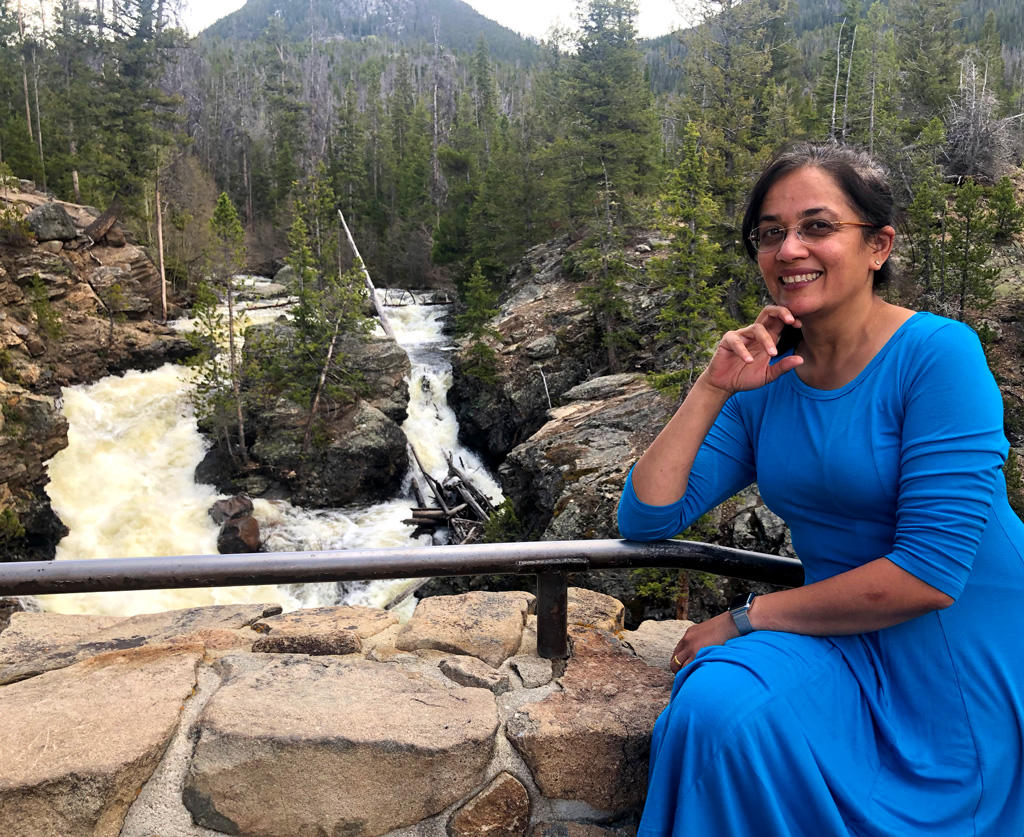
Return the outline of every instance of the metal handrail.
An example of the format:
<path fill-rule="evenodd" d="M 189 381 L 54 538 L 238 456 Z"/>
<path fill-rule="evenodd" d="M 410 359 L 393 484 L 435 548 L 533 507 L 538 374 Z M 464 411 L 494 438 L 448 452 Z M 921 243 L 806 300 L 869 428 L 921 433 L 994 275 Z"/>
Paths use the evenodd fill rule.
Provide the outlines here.
<path fill-rule="evenodd" d="M 802 565 L 795 559 L 695 542 L 677 540 L 642 543 L 618 540 L 581 540 L 353 550 L 21 562 L 0 564 L 0 595 L 28 595 L 250 585 L 362 581 L 507 573 L 537 575 L 538 653 L 543 657 L 558 658 L 567 656 L 567 573 L 618 568 L 661 567 L 694 570 L 788 586 L 799 586 L 803 581 Z"/>

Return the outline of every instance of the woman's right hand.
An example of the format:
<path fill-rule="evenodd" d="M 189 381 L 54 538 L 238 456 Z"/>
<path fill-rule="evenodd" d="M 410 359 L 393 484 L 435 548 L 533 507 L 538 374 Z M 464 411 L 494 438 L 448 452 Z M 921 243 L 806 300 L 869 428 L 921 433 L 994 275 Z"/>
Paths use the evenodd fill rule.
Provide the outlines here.
<path fill-rule="evenodd" d="M 785 307 L 770 304 L 761 311 L 753 324 L 724 334 L 708 366 L 701 376 L 707 384 L 731 395 L 736 392 L 756 389 L 769 383 L 803 363 L 803 359 L 793 354 L 774 364 L 770 363 L 777 355 L 776 345 L 785 325 L 801 328 L 801 322 Z"/>

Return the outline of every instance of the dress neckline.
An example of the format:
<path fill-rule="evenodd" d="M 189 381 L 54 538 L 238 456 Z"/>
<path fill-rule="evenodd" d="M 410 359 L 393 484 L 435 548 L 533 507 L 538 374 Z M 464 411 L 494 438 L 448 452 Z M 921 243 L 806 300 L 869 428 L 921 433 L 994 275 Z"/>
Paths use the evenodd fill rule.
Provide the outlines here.
<path fill-rule="evenodd" d="M 891 350 L 903 337 L 910 328 L 912 324 L 919 321 L 926 316 L 928 312 L 916 312 L 902 323 L 860 372 L 848 383 L 836 389 L 826 390 L 815 388 L 802 381 L 794 372 L 784 375 L 780 379 L 788 382 L 791 387 L 799 393 L 807 397 L 819 400 L 829 400 L 841 397 L 855 388 L 872 373 L 875 368 L 880 364 Z"/>

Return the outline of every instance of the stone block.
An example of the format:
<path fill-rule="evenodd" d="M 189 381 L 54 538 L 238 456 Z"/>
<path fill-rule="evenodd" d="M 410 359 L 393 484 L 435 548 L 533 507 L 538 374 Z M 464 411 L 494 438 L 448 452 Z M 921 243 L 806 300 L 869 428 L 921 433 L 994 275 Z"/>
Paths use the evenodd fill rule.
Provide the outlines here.
<path fill-rule="evenodd" d="M 421 675 L 359 659 L 323 657 L 236 655 L 220 662 L 226 680 L 204 709 L 199 724 L 200 734 L 182 798 L 198 825 L 245 837 L 293 837 L 300 834 L 335 834 L 347 837 L 373 837 L 436 815 L 483 783 L 494 750 L 498 721 L 494 696 L 483 689 L 446 688 Z"/>
<path fill-rule="evenodd" d="M 462 686 L 474 688 L 485 688 L 497 695 L 503 694 L 510 689 L 509 678 L 507 674 L 497 671 L 478 658 L 463 656 L 451 656 L 440 661 L 439 668 L 450 680 Z"/>
<path fill-rule="evenodd" d="M 562 691 L 551 694 L 542 701 L 521 706 L 507 723 L 507 738 L 523 756 L 542 793 L 547 797 L 585 802 L 601 811 L 622 812 L 640 804 L 645 798 L 650 737 L 655 720 L 668 702 L 673 678 L 666 672 L 651 667 L 624 651 L 614 637 L 594 629 L 572 628 L 573 652 L 561 681 Z"/>
<path fill-rule="evenodd" d="M 451 837 L 523 837 L 528 829 L 530 818 L 530 802 L 525 787 L 514 777 L 503 771 L 488 786 L 458 811 L 449 823 L 448 832 Z"/>
<path fill-rule="evenodd" d="M 614 632 L 623 630 L 625 608 L 621 602 L 610 596 L 584 588 L 570 587 L 568 591 L 568 623 Z"/>
<path fill-rule="evenodd" d="M 196 669 L 204 653 L 201 646 L 171 648 L 158 646 L 103 654 L 69 667 L 0 689 L 0 735 L 4 756 L 0 763 L 0 833 L 29 837 L 117 837 L 128 808 L 155 769 L 177 725 L 184 702 L 190 697 L 196 682 Z"/>
<path fill-rule="evenodd" d="M 421 600 L 416 610 L 397 638 L 395 647 L 402 650 L 432 649 L 477 657 L 495 668 L 519 650 L 527 614 L 534 608 L 535 598 L 532 594 L 521 592 L 494 593 L 475 591 L 457 596 L 439 596 Z"/>
<path fill-rule="evenodd" d="M 551 681 L 553 676 L 553 666 L 551 660 L 529 655 L 518 655 L 510 660 L 510 664 L 515 670 L 522 680 L 525 688 L 532 689 L 545 685 Z"/>
<path fill-rule="evenodd" d="M 341 630 L 355 632 L 362 641 L 377 635 L 393 625 L 398 625 L 398 620 L 394 615 L 376 608 L 357 606 L 337 606 L 299 610 L 259 620 L 251 626 L 258 632 L 279 635 L 312 635 L 322 633 L 333 633 Z"/>
<path fill-rule="evenodd" d="M 672 655 L 676 646 L 685 633 L 694 623 L 687 620 L 670 620 L 660 621 L 648 620 L 640 624 L 636 631 L 626 631 L 621 635 L 623 643 L 629 647 L 650 666 L 669 671 Z"/>
<path fill-rule="evenodd" d="M 261 618 L 281 612 L 278 605 L 226 605 L 195 608 L 116 619 L 106 624 L 98 621 L 109 617 L 58 617 L 54 614 L 16 613 L 10 627 L 0 635 L 0 684 L 16 682 L 51 670 L 62 668 L 101 653 L 163 643 L 202 631 L 217 631 L 244 628 Z"/>
<path fill-rule="evenodd" d="M 337 631 L 332 633 L 326 633 L 305 635 L 297 634 L 274 634 L 262 637 L 256 640 L 252 647 L 252 652 L 263 653 L 285 653 L 304 654 L 312 656 L 359 654 L 363 648 L 358 635 L 351 631 Z"/>

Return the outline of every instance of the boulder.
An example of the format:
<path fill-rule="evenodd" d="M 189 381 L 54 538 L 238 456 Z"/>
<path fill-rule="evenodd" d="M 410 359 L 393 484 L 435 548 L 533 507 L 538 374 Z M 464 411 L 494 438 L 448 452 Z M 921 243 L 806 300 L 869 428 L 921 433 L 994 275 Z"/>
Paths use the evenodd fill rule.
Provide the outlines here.
<path fill-rule="evenodd" d="M 156 767 L 176 727 L 184 703 L 190 698 L 196 683 L 196 669 L 204 654 L 201 646 L 168 648 L 158 646 L 103 654 L 70 667 L 0 689 L 0 735 L 5 756 L 0 763 L 0 832 L 21 837 L 118 837 L 127 810 Z"/>
<path fill-rule="evenodd" d="M 337 606 L 331 607 L 304 609 L 259 620 L 251 625 L 254 631 L 273 635 L 300 636 L 331 634 L 341 631 L 352 632 L 362 640 L 375 636 L 393 625 L 398 625 L 398 620 L 392 614 L 375 608 L 360 606 Z"/>
<path fill-rule="evenodd" d="M 510 664 L 522 681 L 524 688 L 533 689 L 546 685 L 552 681 L 554 674 L 554 668 L 551 660 L 535 656 L 535 649 L 533 654 L 522 654 L 512 658 Z"/>
<path fill-rule="evenodd" d="M 471 592 L 458 596 L 439 596 L 420 600 L 412 617 L 397 636 L 395 646 L 398 650 L 409 651 L 429 649 L 474 656 L 495 668 L 519 650 L 527 614 L 535 607 L 535 597 L 527 593 L 503 593 Z"/>
<path fill-rule="evenodd" d="M 462 686 L 487 689 L 497 695 L 501 695 L 510 690 L 509 678 L 507 674 L 497 671 L 478 658 L 465 656 L 453 656 L 440 660 L 439 669 L 452 681 Z"/>
<path fill-rule="evenodd" d="M 361 376 L 365 385 L 361 395 L 368 403 L 399 425 L 407 419 L 409 398 L 409 380 L 411 373 L 411 363 L 405 350 L 390 338 L 376 338 L 362 339 L 349 335 L 339 343 L 338 352 L 346 358 L 346 363 Z"/>
<path fill-rule="evenodd" d="M 570 631 L 574 652 L 560 681 L 563 690 L 550 695 L 542 701 L 521 706 L 507 723 L 507 737 L 524 758 L 541 792 L 547 797 L 584 802 L 602 811 L 623 812 L 641 803 L 645 796 L 651 731 L 658 716 L 668 702 L 673 678 L 666 672 L 650 668 L 637 658 L 627 654 L 610 634 L 591 628 L 572 627 Z"/>
<path fill-rule="evenodd" d="M 488 786 L 465 805 L 454 815 L 448 827 L 449 837 L 523 837 L 528 830 L 530 819 L 530 802 L 526 789 L 517 779 L 508 773 L 501 772 Z"/>
<path fill-rule="evenodd" d="M 289 265 L 285 265 L 273 275 L 273 284 L 289 288 L 295 283 L 297 276 L 295 269 Z"/>
<path fill-rule="evenodd" d="M 209 607 L 202 607 L 123 618 L 105 617 L 72 617 L 46 613 L 19 613 L 12 616 L 11 626 L 0 635 L 0 684 L 16 682 L 53 670 L 62 668 L 96 655 L 112 651 L 169 643 L 206 631 L 234 630 L 247 627 L 257 620 L 281 611 L 277 605 L 224 605 Z"/>
<path fill-rule="evenodd" d="M 264 465 L 281 474 L 291 487 L 291 498 L 298 504 L 313 508 L 334 508 L 356 502 L 367 502 L 387 498 L 397 490 L 408 467 L 407 439 L 397 424 L 365 401 L 327 411 L 323 416 L 319 437 L 314 442 L 314 455 L 306 458 L 300 453 L 308 410 L 281 399 L 263 413 L 257 425 L 258 438 L 252 449 L 253 456 Z"/>
<path fill-rule="evenodd" d="M 669 671 L 672 657 L 676 646 L 685 633 L 695 623 L 687 620 L 672 620 L 660 621 L 648 620 L 641 623 L 635 631 L 626 631 L 621 636 L 623 644 L 632 649 L 647 665 Z"/>
<path fill-rule="evenodd" d="M 342 630 L 331 633 L 303 634 L 276 634 L 262 637 L 254 642 L 251 650 L 256 653 L 278 653 L 303 654 L 314 656 L 358 654 L 362 649 L 361 640 L 355 632 Z"/>
<path fill-rule="evenodd" d="M 408 381 L 412 368 L 407 353 L 391 338 L 350 334 L 340 336 L 335 350 L 335 371 L 342 373 L 356 373 L 361 379 L 360 395 L 368 403 L 400 425 L 406 419 L 409 400 Z M 295 327 L 285 321 L 250 327 L 246 332 L 247 342 L 243 350 L 247 357 L 259 358 L 264 352 L 288 350 L 295 340 Z"/>
<path fill-rule="evenodd" d="M 235 656 L 221 660 L 224 682 L 205 708 L 200 721 L 201 730 L 182 798 L 198 825 L 245 837 L 293 837 L 298 834 L 342 834 L 348 837 L 373 837 L 435 815 L 482 784 L 493 752 L 498 725 L 495 697 L 485 689 L 446 688 L 420 675 L 358 659 L 327 657 Z"/>
<path fill-rule="evenodd" d="M 209 510 L 209 514 L 215 524 L 221 525 L 228 520 L 251 516 L 254 509 L 252 499 L 243 493 L 229 498 L 216 501 Z"/>
<path fill-rule="evenodd" d="M 262 551 L 262 544 L 259 523 L 252 515 L 228 519 L 223 523 L 217 539 L 218 553 L 223 554 L 243 554 L 256 553 Z"/>
<path fill-rule="evenodd" d="M 569 587 L 567 597 L 568 611 L 567 620 L 569 624 L 598 628 L 613 633 L 623 630 L 625 609 L 622 603 L 610 596 L 583 588 Z"/>
<path fill-rule="evenodd" d="M 26 217 L 26 221 L 39 242 L 54 241 L 70 241 L 75 239 L 77 234 L 74 224 L 64 207 L 57 203 L 48 203 L 33 209 Z"/>

